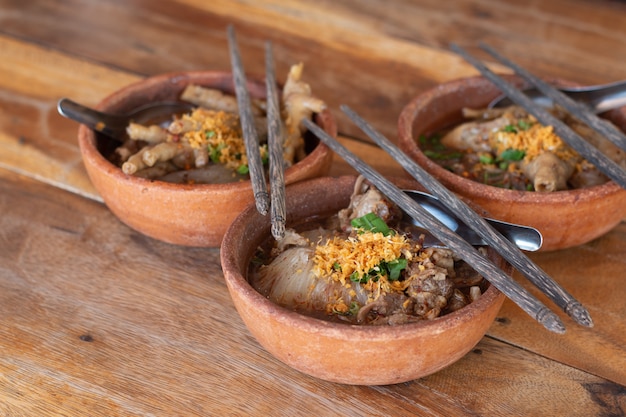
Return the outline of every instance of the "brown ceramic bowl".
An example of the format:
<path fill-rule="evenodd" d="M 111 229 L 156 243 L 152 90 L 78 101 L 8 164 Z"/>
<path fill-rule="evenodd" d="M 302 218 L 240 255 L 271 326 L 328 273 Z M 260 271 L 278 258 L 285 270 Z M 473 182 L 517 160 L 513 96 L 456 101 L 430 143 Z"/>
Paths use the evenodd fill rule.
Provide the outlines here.
<path fill-rule="evenodd" d="M 218 247 L 227 228 L 235 217 L 254 199 L 250 181 L 246 181 L 223 184 L 174 184 L 126 175 L 104 156 L 113 151 L 110 141 L 81 124 L 78 135 L 79 145 L 89 177 L 111 211 L 123 222 L 132 228 L 146 235 L 169 243 L 192 246 Z M 126 87 L 110 95 L 97 105 L 96 109 L 112 113 L 123 113 L 151 102 L 177 99 L 184 88 L 190 83 L 215 88 L 234 94 L 231 72 L 196 71 L 166 74 L 152 77 Z M 285 171 L 285 183 L 289 184 L 327 174 L 332 162 L 332 151 L 311 135 L 306 138 L 308 156 Z M 316 123 L 332 136 L 336 136 L 336 124 L 330 112 L 326 111 L 316 116 Z M 249 81 L 250 97 L 260 98 L 265 96 L 264 83 Z"/>
<path fill-rule="evenodd" d="M 462 107 L 482 108 L 501 93 L 492 83 L 481 77 L 471 77 L 444 83 L 417 96 L 403 109 L 398 122 L 399 147 L 409 156 L 450 190 L 470 200 L 487 211 L 493 217 L 501 220 L 536 227 L 544 236 L 542 251 L 562 249 L 586 243 L 606 233 L 618 224 L 626 215 L 626 191 L 611 181 L 602 185 L 581 189 L 544 193 L 509 190 L 486 185 L 456 175 L 436 164 L 423 153 L 417 143 L 417 138 L 440 131 L 462 121 Z M 607 117 L 621 129 L 626 131 L 626 107 L 606 113 Z M 517 77 L 507 75 L 508 79 L 521 86 L 525 84 Z M 556 79 L 555 85 L 573 85 Z"/>
<path fill-rule="evenodd" d="M 247 280 L 249 265 L 257 247 L 270 236 L 270 222 L 250 206 L 234 221 L 225 236 L 221 248 L 221 262 L 228 288 L 237 310 L 249 330 L 263 347 L 284 363 L 302 372 L 318 378 L 334 382 L 357 385 L 377 385 L 401 383 L 431 374 L 457 361 L 473 348 L 484 335 L 494 320 L 505 298 L 493 285 L 475 302 L 453 313 L 428 321 L 396 326 L 362 326 L 331 322 L 306 316 L 276 305 L 254 289 Z M 287 207 L 288 225 L 300 223 L 312 217 L 329 215 L 348 205 L 356 177 L 330 178 L 326 177 L 295 184 L 287 188 Z M 512 268 L 491 250 L 488 256 L 509 274 Z M 405 179 L 395 181 L 403 188 L 419 188 L 416 184 Z"/>

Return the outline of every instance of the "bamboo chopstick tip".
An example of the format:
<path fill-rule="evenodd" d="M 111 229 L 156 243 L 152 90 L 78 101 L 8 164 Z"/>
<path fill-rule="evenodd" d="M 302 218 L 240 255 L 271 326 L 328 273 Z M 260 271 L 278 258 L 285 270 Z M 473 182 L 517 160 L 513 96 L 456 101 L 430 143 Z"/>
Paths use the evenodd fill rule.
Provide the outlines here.
<path fill-rule="evenodd" d="M 269 194 L 266 192 L 258 192 L 254 194 L 255 200 L 255 202 L 257 210 L 260 214 L 264 215 L 264 216 L 268 214 L 270 206 L 269 199 Z"/>
<path fill-rule="evenodd" d="M 271 233 L 275 240 L 279 241 L 283 239 L 285 236 L 285 224 L 281 222 L 272 222 L 271 227 Z"/>
<path fill-rule="evenodd" d="M 541 324 L 547 329 L 558 334 L 565 334 L 566 330 L 565 326 L 559 317 L 553 312 L 547 308 L 543 308 L 537 312 L 536 316 L 536 320 Z"/>
<path fill-rule="evenodd" d="M 564 311 L 577 323 L 590 328 L 594 326 L 593 321 L 589 313 L 585 307 L 574 299 L 565 307 Z"/>

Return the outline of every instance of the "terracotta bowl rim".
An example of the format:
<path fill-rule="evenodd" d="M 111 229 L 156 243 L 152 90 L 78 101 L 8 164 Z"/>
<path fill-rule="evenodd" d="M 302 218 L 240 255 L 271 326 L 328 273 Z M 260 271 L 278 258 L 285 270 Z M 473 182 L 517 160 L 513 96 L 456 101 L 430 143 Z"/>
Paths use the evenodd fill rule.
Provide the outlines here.
<path fill-rule="evenodd" d="M 535 191 L 515 190 L 506 189 L 488 185 L 465 178 L 450 172 L 441 167 L 425 155 L 415 141 L 413 120 L 418 109 L 429 105 L 432 96 L 442 96 L 454 91 L 469 83 L 481 82 L 485 85 L 493 85 L 485 77 L 478 75 L 477 76 L 463 77 L 448 81 L 421 92 L 410 100 L 401 112 L 398 121 L 398 137 L 400 142 L 406 146 L 404 151 L 428 163 L 429 170 L 437 172 L 437 175 L 449 184 L 458 189 L 462 189 L 465 194 L 470 193 L 506 202 L 511 201 L 517 204 L 554 203 L 563 203 L 565 198 L 572 201 L 593 200 L 608 195 L 624 191 L 618 184 L 610 180 L 604 184 L 578 189 L 564 190 L 547 193 L 540 193 Z M 575 86 L 579 84 L 557 78 L 548 78 L 549 81 L 562 85 Z M 522 82 L 522 77 L 510 74 L 500 74 L 505 78 L 513 81 Z M 612 111 L 626 112 L 626 106 Z"/>
<path fill-rule="evenodd" d="M 475 301 L 459 310 L 431 320 L 427 320 L 394 326 L 380 326 L 356 325 L 332 322 L 302 314 L 276 304 L 265 297 L 255 289 L 238 269 L 237 255 L 243 253 L 244 241 L 236 236 L 243 230 L 246 223 L 262 219 L 252 203 L 235 219 L 225 234 L 220 251 L 223 271 L 228 287 L 256 309 L 260 315 L 272 316 L 278 322 L 297 327 L 310 333 L 320 334 L 342 340 L 358 340 L 365 341 L 388 340 L 389 336 L 402 340 L 415 339 L 416 335 L 423 333 L 440 333 L 468 322 L 480 315 L 491 305 L 506 297 L 491 283 L 486 291 Z M 339 177 L 321 177 L 304 181 L 288 186 L 293 189 L 298 188 L 302 189 L 315 186 L 331 180 L 341 180 L 354 177 L 348 175 Z M 269 236 L 269 221 L 266 221 L 264 236 Z M 229 242 L 238 242 L 233 247 L 229 247 Z M 249 265 L 250 255 L 245 261 L 245 265 Z"/>
<path fill-rule="evenodd" d="M 122 169 L 111 162 L 96 148 L 96 133 L 85 125 L 81 124 L 78 131 L 79 147 L 82 155 L 100 172 L 104 173 L 118 181 L 129 185 L 158 187 L 169 192 L 180 193 L 215 191 L 227 192 L 232 191 L 241 191 L 251 188 L 250 180 L 218 184 L 180 184 L 139 177 L 125 174 Z M 192 71 L 177 71 L 154 75 L 127 85 L 117 90 L 104 98 L 94 108 L 100 111 L 106 111 L 113 105 L 124 100 L 126 96 L 142 90 L 152 84 L 160 84 L 174 81 L 178 78 L 192 78 L 211 76 L 216 78 L 227 77 L 232 77 L 232 73 L 228 71 L 196 70 Z M 316 164 L 318 160 L 331 152 L 330 148 L 320 140 L 313 150 L 303 159 L 286 169 L 284 175 L 287 182 L 303 168 Z M 337 127 L 328 108 L 315 116 L 317 120 L 324 119 L 335 135 Z M 249 77 L 248 82 L 260 82 L 256 79 Z"/>

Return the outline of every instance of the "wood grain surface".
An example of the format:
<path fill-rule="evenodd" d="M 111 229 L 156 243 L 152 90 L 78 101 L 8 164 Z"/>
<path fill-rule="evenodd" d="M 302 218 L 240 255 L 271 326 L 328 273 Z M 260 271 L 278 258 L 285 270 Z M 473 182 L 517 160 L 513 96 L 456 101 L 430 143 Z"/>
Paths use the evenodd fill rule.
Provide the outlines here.
<path fill-rule="evenodd" d="M 124 226 L 105 206 L 85 173 L 76 141 L 77 124 L 58 115 L 55 104 L 62 96 L 92 106 L 114 91 L 147 76 L 179 70 L 230 69 L 225 27 L 234 23 L 247 72 L 263 74 L 265 40 L 273 42 L 278 81 L 284 81 L 289 65 L 301 61 L 314 92 L 325 99 L 337 118 L 341 143 L 387 176 L 405 175 L 396 162 L 369 143 L 338 108 L 345 103 L 394 141 L 398 113 L 414 95 L 447 80 L 476 74 L 475 70 L 447 48 L 451 41 L 459 44 L 501 73 L 509 70 L 490 61 L 476 46 L 484 41 L 537 75 L 560 77 L 588 85 L 626 79 L 626 2 L 613 0 L 496 1 L 492 0 L 414 1 L 294 0 L 229 1 L 69 0 L 0 1 L 0 416 L 345 416 L 620 416 L 626 414 L 626 221 L 598 240 L 567 250 L 529 255 L 534 261 L 588 308 L 596 325 L 590 329 L 575 324 L 562 312 L 558 312 L 568 328 L 564 335 L 550 334 L 507 299 L 486 337 L 466 357 L 438 373 L 419 380 L 393 386 L 361 387 L 328 383 L 297 372 L 272 357 L 251 336 L 235 311 L 224 283 L 217 249 L 185 248 L 152 240 Z M 354 174 L 355 170 L 336 156 L 330 175 Z M 517 273 L 513 277 L 551 308 L 553 304 Z"/>
<path fill-rule="evenodd" d="M 588 357 L 584 352 L 557 352 L 553 360 L 545 352 L 556 345 L 578 346 L 542 331 L 520 328 L 538 325 L 511 307 L 505 307 L 487 336 L 462 360 L 436 374 L 408 383 L 383 387 L 355 387 L 329 383 L 305 376 L 274 359 L 250 336 L 232 305 L 220 271 L 218 249 L 191 249 L 159 242 L 141 235 L 121 224 L 103 205 L 27 178 L 2 171 L 0 242 L 11 242 L 1 254 L 2 288 L 0 303 L 2 352 L 0 360 L 0 415 L 29 416 L 266 415 L 462 415 L 470 412 L 476 415 L 557 415 L 564 410 L 571 410 L 570 415 L 589 416 L 624 409 L 623 385 L 581 370 L 585 364 L 563 364 L 567 356 Z M 507 340 L 507 330 L 513 327 L 524 349 Z M 608 353 L 617 372 L 624 369 L 616 353 Z M 594 355 L 606 340 L 588 341 Z M 545 346 L 533 345 L 523 338 L 532 334 Z"/>

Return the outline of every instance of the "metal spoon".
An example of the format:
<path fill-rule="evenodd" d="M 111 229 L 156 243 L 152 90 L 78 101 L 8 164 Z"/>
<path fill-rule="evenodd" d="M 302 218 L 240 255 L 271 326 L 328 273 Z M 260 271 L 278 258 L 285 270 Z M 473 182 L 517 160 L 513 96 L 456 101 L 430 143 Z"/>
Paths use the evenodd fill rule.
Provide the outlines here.
<path fill-rule="evenodd" d="M 189 111 L 196 106 L 189 103 L 179 102 L 157 102 L 146 105 L 126 114 L 113 114 L 101 112 L 82 105 L 66 98 L 62 98 L 57 105 L 57 110 L 63 116 L 85 125 L 94 130 L 102 133 L 114 139 L 121 140 L 124 138 L 126 128 L 131 121 L 142 124 L 159 124 L 166 121 L 171 121 L 173 115 L 184 113 Z"/>
<path fill-rule="evenodd" d="M 586 104 L 596 113 L 600 113 L 626 105 L 626 80 L 602 85 L 578 87 L 564 87 L 558 89 L 573 99 Z M 545 107 L 553 107 L 552 100 L 535 88 L 524 90 L 524 93 L 537 103 Z M 501 95 L 488 104 L 488 108 L 509 106 L 514 104 L 507 96 Z"/>
<path fill-rule="evenodd" d="M 410 190 L 404 190 L 410 197 L 449 228 L 456 233 L 473 246 L 479 246 L 486 245 L 485 241 L 475 232 L 457 217 L 435 197 L 429 194 L 418 191 Z M 487 222 L 499 232 L 507 239 L 516 244 L 520 249 L 528 251 L 537 251 L 542 245 L 543 237 L 537 229 L 530 227 L 500 221 L 493 219 L 486 218 Z M 425 234 L 426 238 L 424 242 L 424 246 L 431 246 L 442 247 L 443 245 L 435 238 L 427 232 Z M 421 224 L 408 216 L 406 216 L 406 220 L 416 227 L 423 228 Z"/>

